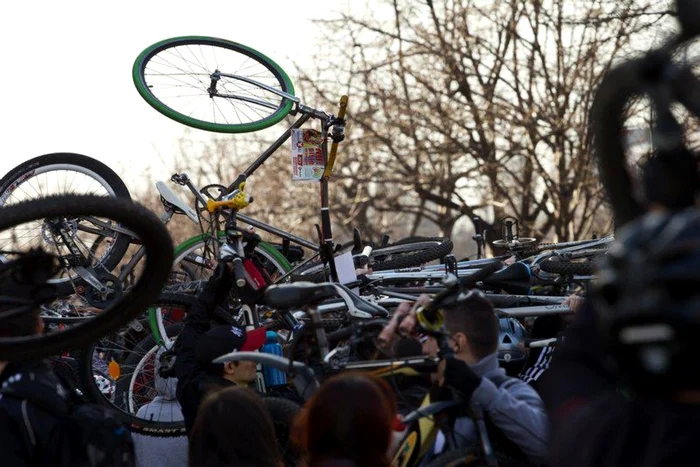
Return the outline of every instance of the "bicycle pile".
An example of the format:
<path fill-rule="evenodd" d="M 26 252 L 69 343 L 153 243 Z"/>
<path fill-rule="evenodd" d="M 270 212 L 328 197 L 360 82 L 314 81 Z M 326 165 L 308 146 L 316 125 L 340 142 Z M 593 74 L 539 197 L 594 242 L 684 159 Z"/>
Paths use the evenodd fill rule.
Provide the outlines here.
<path fill-rule="evenodd" d="M 43 333 L 15 338 L 0 335 L 0 360 L 22 361 L 50 357 L 56 372 L 66 375 L 88 399 L 112 408 L 133 433 L 161 437 L 182 437 L 186 432 L 185 421 L 172 404 L 168 413 L 145 410 L 160 395 L 156 380 L 173 376 L 177 340 L 186 317 L 220 262 L 229 263 L 233 281 L 224 308 L 218 308 L 213 320 L 249 330 L 266 328 L 265 344 L 259 353 L 235 352 L 216 361 L 257 361 L 256 391 L 276 396 L 292 393 L 300 403 L 312 396 L 327 376 L 348 371 L 368 370 L 390 382 L 396 392 L 408 391 L 405 375 L 429 380 L 439 361 L 451 352 L 442 314 L 446 302 L 463 302 L 477 290 L 492 304 L 499 321 L 498 361 L 509 373 L 536 388 L 576 307 L 572 295 L 584 296 L 614 242 L 613 236 L 553 244 L 519 236 L 517 220 L 503 219 L 503 239 L 491 243 L 496 256 L 482 259 L 482 241 L 477 259 L 454 257 L 450 239 L 415 237 L 367 244 L 356 229 L 353 241 L 343 245 L 333 243 L 328 202 L 328 184 L 344 130 L 347 96 L 341 100 L 338 116 L 302 104 L 285 72 L 266 56 L 239 44 L 215 38 L 180 37 L 153 44 L 137 58 L 133 71 L 135 86 L 147 102 L 162 114 L 194 128 L 233 133 L 258 130 L 279 122 L 288 114 L 300 116 L 295 123 L 247 169 L 231 183 L 197 188 L 185 173 L 173 174 L 172 182 L 189 190 L 195 199 L 192 207 L 163 182 L 156 183 L 164 211 L 160 218 L 132 201 L 125 184 L 109 167 L 84 155 L 61 153 L 40 156 L 16 167 L 0 180 L 0 260 L 16 269 L 44 251 L 56 259 L 48 278 L 29 274 L 30 292 L 4 290 L 0 320 L 38 308 L 46 326 Z M 244 182 L 298 129 L 310 119 L 319 120 L 323 171 L 315 175 L 321 187 L 319 240 L 303 239 L 241 213 L 253 201 Z M 645 89 L 639 85 L 620 91 L 621 82 L 633 82 L 642 66 L 656 63 L 674 48 L 668 47 L 618 68 L 602 84 L 593 118 L 605 183 L 617 186 L 630 177 L 610 154 L 617 152 L 621 126 L 608 125 L 608 114 L 618 115 L 630 96 Z M 469 404 L 444 404 L 426 396 L 403 410 L 404 433 L 392 452 L 393 465 L 417 465 L 428 460 L 428 451 L 444 428 L 436 419 L 464 414 Z M 386 343 L 405 322 L 404 302 L 426 303 L 412 310 L 416 330 L 439 341 L 439 356 L 421 356 L 420 346 L 408 353 Z M 199 226 L 202 233 L 174 247 L 164 226 L 180 214 Z M 614 188 L 612 200 L 620 226 L 638 216 L 643 209 Z M 488 464 L 501 457 L 493 451 L 488 431 L 479 430 L 479 458 Z M 678 100 L 692 108 L 692 94 L 681 92 L 681 79 L 690 79 L 683 69 L 668 78 Z M 429 465 L 447 465 L 468 455 L 449 447 Z M 285 453 L 290 420 L 288 412 L 278 420 L 279 441 Z M 666 123 L 673 121 L 667 97 L 662 95 L 657 111 Z"/>

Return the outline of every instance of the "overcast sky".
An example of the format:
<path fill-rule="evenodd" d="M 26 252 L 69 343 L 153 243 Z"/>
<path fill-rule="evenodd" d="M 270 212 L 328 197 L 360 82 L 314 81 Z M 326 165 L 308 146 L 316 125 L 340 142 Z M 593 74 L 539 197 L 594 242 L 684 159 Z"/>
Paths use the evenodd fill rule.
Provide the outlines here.
<path fill-rule="evenodd" d="M 117 2 L 74 0 L 41 0 L 37 1 L 7 1 L 0 6 L 0 45 L 4 65 L 0 74 L 0 176 L 25 160 L 50 152 L 77 152 L 99 159 L 119 171 L 124 167 L 137 171 L 149 168 L 163 179 L 172 171 L 160 162 L 158 154 L 171 154 L 176 140 L 183 133 L 184 127 L 160 114 L 143 101 L 132 84 L 131 71 L 134 60 L 143 49 L 160 40 L 182 35 L 204 35 L 224 38 L 247 45 L 269 56 L 292 75 L 291 59 L 303 65 L 309 63 L 319 33 L 310 20 L 331 17 L 335 11 L 349 8 L 349 1 L 300 0 L 295 2 L 284 0 L 194 0 L 124 0 Z"/>

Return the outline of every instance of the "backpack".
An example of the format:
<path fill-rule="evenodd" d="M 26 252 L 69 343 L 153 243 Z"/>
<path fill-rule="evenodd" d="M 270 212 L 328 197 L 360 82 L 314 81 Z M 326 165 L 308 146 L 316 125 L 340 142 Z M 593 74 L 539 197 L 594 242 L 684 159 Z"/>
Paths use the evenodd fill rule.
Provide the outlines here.
<path fill-rule="evenodd" d="M 42 397 L 41 391 L 32 390 L 29 384 L 10 384 L 0 389 L 2 396 L 25 401 L 31 405 L 55 417 L 58 421 L 49 434 L 49 442 L 40 448 L 47 450 L 47 458 L 53 459 L 57 465 L 67 465 L 79 467 L 131 467 L 135 465 L 133 442 L 128 427 L 119 420 L 113 410 L 105 406 L 86 402 L 67 381 L 62 381 L 68 388 L 65 404 L 61 407 L 54 398 Z M 32 426 L 31 417 L 23 416 L 21 421 L 29 454 L 36 452 L 36 440 L 34 436 L 37 427 Z"/>

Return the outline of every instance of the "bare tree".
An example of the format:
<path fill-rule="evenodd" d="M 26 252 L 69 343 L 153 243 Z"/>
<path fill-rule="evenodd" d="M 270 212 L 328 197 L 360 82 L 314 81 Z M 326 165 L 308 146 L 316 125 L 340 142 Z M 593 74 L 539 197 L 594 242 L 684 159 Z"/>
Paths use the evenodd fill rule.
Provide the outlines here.
<path fill-rule="evenodd" d="M 347 145 L 344 165 L 337 173 L 354 192 L 364 192 L 354 217 L 366 221 L 387 213 L 403 213 L 405 232 L 415 232 L 428 221 L 444 235 L 451 235 L 457 221 L 463 216 L 489 218 L 493 238 L 496 220 L 507 213 L 521 219 L 525 232 L 560 240 L 578 238 L 611 228 L 607 211 L 588 146 L 586 117 L 598 80 L 614 62 L 647 47 L 668 14 L 664 6 L 648 0 L 596 0 L 572 3 L 566 0 L 462 0 L 431 1 L 387 0 L 375 3 L 370 14 L 344 14 L 340 20 L 324 23 L 334 44 L 342 44 L 318 57 L 319 68 L 301 73 L 305 92 L 332 102 L 339 88 L 349 88 L 351 104 L 352 143 Z M 380 189 L 382 196 L 371 196 Z"/>

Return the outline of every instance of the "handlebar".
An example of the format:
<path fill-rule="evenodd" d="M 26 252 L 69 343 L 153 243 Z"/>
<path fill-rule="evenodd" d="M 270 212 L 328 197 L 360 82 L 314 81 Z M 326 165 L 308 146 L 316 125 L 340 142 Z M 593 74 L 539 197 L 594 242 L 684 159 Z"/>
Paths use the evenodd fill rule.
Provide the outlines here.
<path fill-rule="evenodd" d="M 330 178 L 335 161 L 339 142 L 344 139 L 345 116 L 348 102 L 348 95 L 344 95 L 340 98 L 339 105 L 339 111 L 334 123 L 333 124 L 333 131 L 332 136 L 333 142 L 331 145 L 326 166 L 322 175 L 322 179 L 328 179 Z"/>

